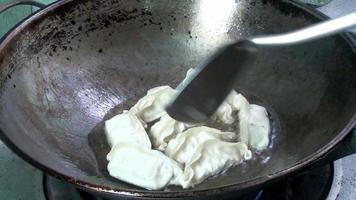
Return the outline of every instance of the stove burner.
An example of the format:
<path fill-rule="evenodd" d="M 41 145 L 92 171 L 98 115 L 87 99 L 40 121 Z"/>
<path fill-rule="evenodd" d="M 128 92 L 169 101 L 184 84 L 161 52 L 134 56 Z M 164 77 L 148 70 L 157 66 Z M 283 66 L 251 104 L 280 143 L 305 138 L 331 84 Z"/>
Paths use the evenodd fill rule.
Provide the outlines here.
<path fill-rule="evenodd" d="M 259 200 L 314 200 L 324 200 L 329 193 L 332 183 L 333 179 L 334 169 L 332 164 L 312 169 L 311 170 L 303 171 L 295 176 L 294 176 L 283 181 L 278 182 L 270 186 L 265 188 Z"/>
<path fill-rule="evenodd" d="M 308 200 L 324 200 L 327 196 L 330 190 L 333 178 L 333 174 L 334 170 L 333 165 L 326 165 L 326 166 L 304 171 L 294 176 L 278 182 L 267 187 L 261 191 L 255 192 L 249 195 L 246 195 L 242 198 L 227 196 L 219 199 L 227 200 L 233 198 L 233 199 L 244 200 L 301 200 L 299 199 Z M 65 199 L 78 200 L 109 200 L 94 196 L 93 195 L 75 188 L 75 187 L 62 181 L 47 175 L 44 175 L 44 188 L 47 200 L 61 200 Z"/>

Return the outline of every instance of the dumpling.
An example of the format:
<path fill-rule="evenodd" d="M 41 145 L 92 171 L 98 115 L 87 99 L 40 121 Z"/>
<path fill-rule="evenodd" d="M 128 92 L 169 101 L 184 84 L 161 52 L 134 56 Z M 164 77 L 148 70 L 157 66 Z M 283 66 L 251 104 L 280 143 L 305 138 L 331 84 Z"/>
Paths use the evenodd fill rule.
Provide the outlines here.
<path fill-rule="evenodd" d="M 249 125 L 250 109 L 250 105 L 246 98 L 243 95 L 239 94 L 238 95 L 236 91 L 232 91 L 226 100 L 226 101 L 233 109 L 234 110 L 238 110 L 239 128 L 239 141 L 244 143 L 248 145 L 249 143 Z"/>
<path fill-rule="evenodd" d="M 220 120 L 222 122 L 226 124 L 231 124 L 235 121 L 235 117 L 233 116 L 233 112 L 232 108 L 227 102 L 223 102 L 219 107 L 215 113 L 213 117 L 214 119 L 216 118 Z"/>
<path fill-rule="evenodd" d="M 104 132 L 105 132 L 108 143 L 112 147 L 118 143 L 130 143 L 140 145 L 146 148 L 151 149 L 151 143 L 147 134 L 141 122 L 136 115 L 126 111 L 124 113 L 117 115 L 110 119 L 105 122 Z"/>
<path fill-rule="evenodd" d="M 238 93 L 234 90 L 233 89 L 227 97 L 225 101 L 227 103 L 231 106 L 233 110 L 236 110 L 249 109 L 249 103 L 245 97 L 241 94 Z"/>
<path fill-rule="evenodd" d="M 175 90 L 168 86 L 162 86 L 154 88 L 148 90 L 147 95 L 140 99 L 130 110 L 130 112 L 134 113 L 139 117 L 145 122 L 151 122 L 158 119 L 165 114 L 166 114 L 165 107 L 169 104 L 176 94 Z"/>
<path fill-rule="evenodd" d="M 251 107 L 249 121 L 249 126 L 248 130 L 249 134 L 249 143 L 248 143 L 251 148 L 261 151 L 267 148 L 269 143 L 270 126 L 270 122 L 268 116 L 268 114 L 265 108 L 261 106 L 252 104 L 249 106 Z"/>
<path fill-rule="evenodd" d="M 172 118 L 167 114 L 161 117 L 159 121 L 154 124 L 151 128 L 149 132 L 149 135 L 152 142 L 153 148 L 156 149 L 163 151 L 165 150 L 167 145 L 168 141 L 176 137 L 177 134 L 182 132 L 185 128 L 185 124 L 177 121 Z"/>
<path fill-rule="evenodd" d="M 243 95 L 239 94 L 235 91 L 232 91 L 225 101 L 227 103 L 231 106 L 232 110 L 238 110 L 239 128 L 239 141 L 244 143 L 248 145 L 248 146 L 252 148 L 260 151 L 266 149 L 269 143 L 270 125 L 268 114 L 265 108 L 254 104 L 250 104 L 247 100 Z"/>
<path fill-rule="evenodd" d="M 135 145 L 131 145 L 127 143 L 120 143 L 115 145 L 107 156 L 107 160 L 109 161 L 107 168 L 110 175 L 118 179 L 144 188 L 152 190 L 156 190 L 161 189 L 167 185 L 172 184 L 177 184 L 181 181 L 178 179 L 182 177 L 182 171 L 181 166 L 171 159 L 163 154 L 162 152 L 145 148 Z"/>
<path fill-rule="evenodd" d="M 112 150 L 107 156 L 109 163 L 107 167 L 110 175 L 123 181 L 151 190 L 161 189 L 168 185 L 180 185 L 184 188 L 188 188 L 200 183 L 207 178 L 224 172 L 231 167 L 251 158 L 252 154 L 249 148 L 256 150 L 264 150 L 269 144 L 270 125 L 266 108 L 249 103 L 245 97 L 235 91 L 231 92 L 213 116 L 225 124 L 232 124 L 238 120 L 239 133 L 223 132 L 217 129 L 195 124 L 191 125 L 176 121 L 166 113 L 165 108 L 173 99 L 177 92 L 169 86 L 161 86 L 148 90 L 147 95 L 142 98 L 128 111 L 116 116 L 105 122 L 105 133 Z M 196 72 L 195 68 L 187 71 L 186 77 L 178 87 L 186 86 Z M 149 129 L 149 134 L 146 133 L 145 128 Z M 148 126 L 155 122 L 150 128 Z M 151 149 L 152 145 L 156 150 Z"/>
<path fill-rule="evenodd" d="M 248 114 L 249 106 L 249 102 L 240 94 L 239 94 L 234 90 L 230 92 L 230 93 L 225 100 L 219 107 L 216 112 L 215 111 L 214 117 L 218 119 L 222 122 L 226 124 L 231 124 L 236 121 L 237 116 L 236 116 L 234 112 L 239 110 L 243 110 L 242 111 L 241 113 L 246 114 Z"/>
<path fill-rule="evenodd" d="M 252 154 L 244 143 L 232 143 L 219 140 L 215 139 L 210 139 L 199 145 L 199 146 L 192 156 L 185 165 L 183 177 L 180 184 L 181 184 L 183 188 L 188 188 L 193 186 L 202 182 L 207 178 L 215 175 L 223 173 L 231 167 L 235 166 L 243 162 L 243 161 L 251 159 Z"/>
<path fill-rule="evenodd" d="M 169 141 L 168 145 L 165 151 L 165 154 L 179 163 L 184 164 L 189 160 L 200 144 L 210 139 L 218 139 L 226 141 L 232 141 L 236 140 L 236 134 L 232 132 L 223 132 L 217 129 L 211 128 L 204 126 L 199 127 L 194 127 L 187 130 L 180 134 L 178 134 L 176 138 Z"/>

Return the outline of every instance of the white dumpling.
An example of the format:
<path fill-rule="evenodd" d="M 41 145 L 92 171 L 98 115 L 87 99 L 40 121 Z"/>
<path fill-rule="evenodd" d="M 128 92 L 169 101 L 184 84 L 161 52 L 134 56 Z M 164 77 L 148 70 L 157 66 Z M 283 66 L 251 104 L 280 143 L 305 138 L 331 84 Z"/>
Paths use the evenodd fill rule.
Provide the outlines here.
<path fill-rule="evenodd" d="M 159 121 L 154 124 L 151 128 L 149 132 L 149 135 L 152 142 L 153 148 L 163 151 L 164 151 L 166 147 L 169 140 L 175 138 L 177 134 L 182 132 L 185 128 L 185 124 L 177 121 L 172 118 L 167 114 L 163 116 L 162 116 Z"/>
<path fill-rule="evenodd" d="M 243 110 L 242 111 L 241 113 L 246 114 L 248 114 L 249 106 L 249 102 L 240 94 L 239 94 L 234 90 L 230 92 L 230 93 L 225 100 L 219 107 L 216 112 L 215 111 L 214 117 L 220 120 L 222 123 L 227 124 L 231 124 L 236 121 L 237 116 L 234 112 L 239 110 Z"/>
<path fill-rule="evenodd" d="M 105 122 L 104 132 L 105 132 L 107 140 L 110 146 L 113 147 L 115 144 L 124 142 L 127 143 L 131 143 L 140 145 L 146 148 L 151 148 L 151 143 L 147 134 L 141 122 L 136 115 L 129 112 L 124 112 L 124 113 L 117 115 L 110 119 Z"/>
<path fill-rule="evenodd" d="M 171 159 L 166 156 L 160 151 L 143 148 L 141 146 L 126 144 L 128 143 L 120 143 L 115 145 L 107 156 L 107 160 L 109 161 L 107 168 L 110 175 L 118 179 L 144 188 L 152 190 L 156 190 L 161 189 L 170 184 L 177 184 L 181 181 L 178 179 L 182 177 L 182 171 L 181 166 Z"/>
<path fill-rule="evenodd" d="M 249 109 L 249 103 L 245 97 L 241 94 L 238 93 L 234 90 L 233 89 L 227 97 L 225 101 L 227 103 L 231 106 L 233 110 Z"/>
<path fill-rule="evenodd" d="M 258 150 L 262 150 L 266 149 L 269 143 L 270 125 L 268 114 L 265 108 L 254 104 L 250 104 L 244 96 L 233 91 L 228 97 L 226 101 L 234 110 L 238 110 L 239 126 L 239 141 L 247 144 L 250 148 Z"/>
<path fill-rule="evenodd" d="M 231 132 L 223 132 L 217 129 L 211 128 L 204 126 L 199 127 L 194 127 L 187 130 L 180 134 L 178 134 L 176 138 L 169 141 L 168 145 L 165 151 L 165 154 L 179 163 L 183 164 L 187 162 L 191 158 L 192 154 L 196 151 L 197 147 L 204 142 L 211 139 L 218 139 L 226 141 L 232 141 L 236 140 L 236 134 Z"/>
<path fill-rule="evenodd" d="M 228 97 L 226 101 L 231 105 L 234 110 L 238 110 L 239 128 L 239 141 L 244 143 L 248 145 L 249 143 L 249 125 L 250 109 L 250 105 L 246 98 L 244 96 L 233 91 Z"/>
<path fill-rule="evenodd" d="M 161 86 L 148 90 L 147 95 L 141 98 L 130 110 L 130 112 L 134 113 L 139 117 L 145 122 L 151 122 L 158 119 L 166 113 L 165 109 L 167 105 L 171 102 L 176 94 L 175 90 L 168 86 Z"/>
<path fill-rule="evenodd" d="M 252 154 L 244 143 L 235 143 L 225 142 L 220 140 L 214 139 L 210 139 L 199 145 L 199 146 L 192 156 L 188 161 L 185 166 L 183 177 L 180 184 L 181 184 L 183 188 L 188 188 L 193 186 L 202 182 L 207 178 L 215 175 L 223 173 L 231 167 L 235 166 L 241 163 L 245 160 L 251 160 Z"/>
<path fill-rule="evenodd" d="M 252 104 L 249 106 L 251 107 L 249 121 L 249 146 L 254 149 L 259 150 L 263 150 L 267 148 L 269 143 L 270 126 L 270 122 L 268 116 L 268 114 L 265 108 L 261 106 Z"/>
<path fill-rule="evenodd" d="M 233 113 L 232 107 L 226 102 L 223 102 L 219 107 L 215 113 L 213 117 L 215 120 L 215 118 L 219 119 L 222 123 L 228 124 L 232 124 L 235 120 L 235 116 L 234 118 Z"/>
<path fill-rule="evenodd" d="M 146 97 L 142 97 L 131 109 L 120 114 L 105 122 L 105 132 L 112 151 L 106 156 L 109 163 L 107 167 L 110 175 L 123 181 L 148 189 L 156 190 L 161 189 L 168 185 L 180 185 L 184 188 L 188 188 L 200 183 L 207 178 L 224 172 L 231 167 L 251 158 L 252 154 L 249 148 L 256 150 L 264 150 L 269 144 L 270 125 L 266 108 L 256 105 L 250 104 L 245 97 L 235 91 L 231 92 L 213 116 L 224 124 L 231 124 L 238 120 L 239 126 L 239 133 L 223 132 L 217 129 L 199 125 L 190 125 L 174 120 L 166 113 L 165 108 L 174 98 L 177 92 L 169 86 L 161 86 L 148 90 Z M 197 70 L 189 69 L 184 80 L 177 88 L 185 87 L 195 75 Z M 147 123 L 156 122 L 150 129 L 148 135 L 145 130 Z M 154 148 L 161 151 L 151 149 L 151 141 Z"/>

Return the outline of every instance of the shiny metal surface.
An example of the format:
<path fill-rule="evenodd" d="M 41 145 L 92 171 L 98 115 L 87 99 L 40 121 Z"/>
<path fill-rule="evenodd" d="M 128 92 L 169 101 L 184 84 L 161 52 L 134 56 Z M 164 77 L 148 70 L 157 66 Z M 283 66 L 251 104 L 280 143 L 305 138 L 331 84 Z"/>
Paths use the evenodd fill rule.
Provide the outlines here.
<path fill-rule="evenodd" d="M 254 37 L 249 40 L 258 45 L 288 45 L 295 44 L 321 38 L 329 35 L 338 33 L 342 31 L 346 31 L 356 26 L 356 12 L 344 16 L 333 19 L 317 24 L 306 27 L 299 30 L 293 31 L 289 33 L 267 36 Z"/>
<path fill-rule="evenodd" d="M 238 168 L 230 170 L 227 176 L 212 179 L 192 189 L 169 188 L 169 191 L 147 191 L 108 177 L 107 172 L 100 168 L 94 153 L 88 143 L 88 135 L 103 119 L 131 105 L 150 88 L 167 83 L 174 87 L 184 77 L 186 70 L 224 45 L 241 38 L 253 35 L 280 33 L 304 27 L 322 19 L 321 15 L 310 10 L 304 11 L 301 6 L 283 2 L 237 1 L 174 1 L 169 4 L 164 1 L 77 1 L 65 0 L 52 5 L 36 14 L 15 29 L 0 45 L 1 93 L 0 126 L 8 145 L 30 162 L 50 174 L 99 194 L 151 198 L 215 195 L 233 192 L 263 183 L 301 168 L 323 155 L 344 137 L 353 125 L 355 106 L 355 58 L 349 37 L 336 36 L 323 41 L 316 41 L 304 46 L 283 49 L 283 54 L 277 49 L 264 52 L 264 59 L 259 60 L 236 84 L 238 90 L 250 97 L 256 96 L 278 113 L 281 129 L 270 162 L 252 167 L 243 172 Z"/>

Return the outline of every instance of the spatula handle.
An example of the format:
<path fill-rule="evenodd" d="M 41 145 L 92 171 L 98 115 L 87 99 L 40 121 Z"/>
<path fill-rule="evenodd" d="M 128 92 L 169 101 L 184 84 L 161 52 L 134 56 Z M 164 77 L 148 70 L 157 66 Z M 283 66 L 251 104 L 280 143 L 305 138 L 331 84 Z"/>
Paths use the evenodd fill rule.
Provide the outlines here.
<path fill-rule="evenodd" d="M 329 20 L 295 31 L 283 34 L 279 34 L 270 36 L 263 36 L 249 39 L 254 43 L 260 45 L 287 45 L 299 43 L 323 37 L 340 32 L 351 27 L 356 26 L 356 12 L 341 17 Z"/>

